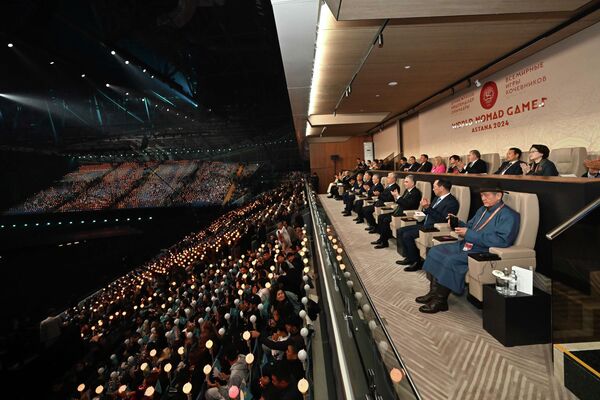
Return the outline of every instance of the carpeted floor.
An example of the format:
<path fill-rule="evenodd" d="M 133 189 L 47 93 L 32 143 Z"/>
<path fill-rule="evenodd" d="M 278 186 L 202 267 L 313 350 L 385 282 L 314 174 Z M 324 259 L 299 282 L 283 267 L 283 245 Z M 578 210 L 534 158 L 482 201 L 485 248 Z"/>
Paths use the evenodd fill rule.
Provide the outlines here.
<path fill-rule="evenodd" d="M 459 297 L 452 295 L 449 300 L 450 310 L 432 315 L 420 313 L 414 298 L 427 292 L 428 282 L 423 272 L 405 272 L 394 262 L 399 258 L 395 246 L 395 240 L 390 240 L 390 248 L 377 250 L 369 243 L 378 237 L 364 231 L 366 224 L 356 224 L 351 217 L 341 216 L 342 202 L 321 195 L 320 199 L 342 242 L 374 302 L 379 313 L 387 323 L 387 328 L 407 366 L 423 399 L 508 399 L 575 399 L 552 375 L 553 366 L 550 344 L 506 348 L 483 329 L 481 311 L 467 302 L 465 296 Z"/>

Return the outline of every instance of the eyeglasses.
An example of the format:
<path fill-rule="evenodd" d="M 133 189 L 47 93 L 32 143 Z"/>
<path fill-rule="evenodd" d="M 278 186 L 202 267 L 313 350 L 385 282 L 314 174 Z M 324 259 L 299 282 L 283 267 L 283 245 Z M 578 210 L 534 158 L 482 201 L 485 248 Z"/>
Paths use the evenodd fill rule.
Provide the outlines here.
<path fill-rule="evenodd" d="M 531 148 L 530 153 L 540 153 L 540 151 L 536 149 L 532 149 Z"/>

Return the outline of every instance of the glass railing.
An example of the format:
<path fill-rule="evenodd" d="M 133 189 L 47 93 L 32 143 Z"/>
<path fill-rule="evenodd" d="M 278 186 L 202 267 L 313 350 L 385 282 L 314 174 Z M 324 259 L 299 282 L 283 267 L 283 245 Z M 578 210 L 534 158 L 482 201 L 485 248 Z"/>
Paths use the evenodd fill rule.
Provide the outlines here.
<path fill-rule="evenodd" d="M 417 399 L 421 398 L 406 367 L 392 341 L 371 299 L 335 231 L 315 194 L 307 187 L 314 247 L 315 271 L 318 275 L 317 283 L 319 287 L 320 299 L 327 324 L 327 334 L 331 348 L 331 354 L 334 359 L 336 387 L 338 398 L 353 399 Z"/>

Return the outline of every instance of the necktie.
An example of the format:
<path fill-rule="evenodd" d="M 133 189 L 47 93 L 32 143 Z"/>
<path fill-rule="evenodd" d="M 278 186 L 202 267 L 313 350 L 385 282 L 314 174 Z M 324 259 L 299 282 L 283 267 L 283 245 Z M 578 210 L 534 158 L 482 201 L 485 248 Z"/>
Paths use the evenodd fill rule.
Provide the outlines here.
<path fill-rule="evenodd" d="M 502 172 L 501 174 L 504 175 L 506 172 L 513 164 L 511 161 L 507 166 Z"/>
<path fill-rule="evenodd" d="M 431 207 L 434 208 L 440 203 L 442 199 L 440 198 L 442 197 L 438 197 L 434 203 Z M 427 225 L 427 223 L 429 215 L 427 215 L 424 221 L 424 225 Z"/>

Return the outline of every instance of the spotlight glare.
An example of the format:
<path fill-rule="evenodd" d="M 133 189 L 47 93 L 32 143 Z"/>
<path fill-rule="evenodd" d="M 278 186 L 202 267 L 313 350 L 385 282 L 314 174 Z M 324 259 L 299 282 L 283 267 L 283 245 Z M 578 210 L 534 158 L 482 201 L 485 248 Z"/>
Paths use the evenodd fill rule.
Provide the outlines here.
<path fill-rule="evenodd" d="M 143 69 L 144 74 L 147 70 L 145 69 Z"/>
<path fill-rule="evenodd" d="M 111 52 L 112 55 L 116 55 L 116 53 L 113 49 Z"/>
<path fill-rule="evenodd" d="M 81 78 L 85 78 L 86 75 L 85 74 L 81 74 Z"/>
<path fill-rule="evenodd" d="M 128 65 L 129 63 L 128 59 L 127 61 L 126 59 L 125 64 Z"/>
<path fill-rule="evenodd" d="M 107 88 L 111 86 L 110 85 L 109 83 L 105 83 L 107 84 L 105 85 Z"/>
<path fill-rule="evenodd" d="M 13 47 L 13 43 L 8 43 L 8 47 L 11 48 Z"/>
<path fill-rule="evenodd" d="M 54 61 L 50 61 L 50 65 L 54 65 Z"/>
<path fill-rule="evenodd" d="M 129 94 L 129 92 L 126 92 L 125 95 L 128 96 Z"/>

